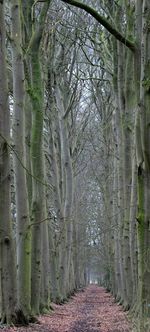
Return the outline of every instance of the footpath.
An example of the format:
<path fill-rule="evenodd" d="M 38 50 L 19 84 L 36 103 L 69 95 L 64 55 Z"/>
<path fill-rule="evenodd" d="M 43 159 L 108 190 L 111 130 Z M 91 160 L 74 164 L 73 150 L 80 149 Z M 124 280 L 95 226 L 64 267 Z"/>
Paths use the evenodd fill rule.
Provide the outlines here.
<path fill-rule="evenodd" d="M 27 327 L 11 328 L 4 328 L 3 331 L 6 332 L 69 332 L 131 332 L 131 328 L 127 318 L 127 314 L 123 311 L 122 307 L 117 304 L 114 300 L 111 294 L 107 292 L 104 288 L 95 285 L 91 285 L 82 292 L 78 293 L 69 300 L 69 302 L 63 305 L 59 305 L 53 304 L 54 311 L 47 315 L 39 316 L 39 324 L 32 324 Z"/>

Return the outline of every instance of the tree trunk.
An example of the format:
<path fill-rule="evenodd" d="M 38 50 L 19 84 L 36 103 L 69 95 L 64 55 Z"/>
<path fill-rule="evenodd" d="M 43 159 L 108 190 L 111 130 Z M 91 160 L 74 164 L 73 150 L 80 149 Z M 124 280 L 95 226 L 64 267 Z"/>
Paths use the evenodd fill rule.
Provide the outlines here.
<path fill-rule="evenodd" d="M 130 222 L 130 247 L 131 267 L 132 292 L 131 290 L 132 297 L 132 301 L 131 304 L 133 308 L 136 302 L 137 292 L 138 272 L 138 260 L 137 241 L 137 223 L 136 219 L 137 213 L 137 169 L 135 145 L 134 145 L 132 153 L 132 174 L 131 193 L 130 210 L 130 214 L 129 218 Z"/>
<path fill-rule="evenodd" d="M 32 67 L 32 83 L 33 95 L 31 98 L 33 112 L 32 119 L 31 147 L 31 168 L 33 177 L 32 184 L 32 209 L 31 207 L 32 215 L 32 220 L 31 224 L 33 224 L 32 229 L 32 245 L 31 284 L 31 302 L 32 310 L 34 314 L 39 314 L 40 298 L 41 272 L 42 245 L 42 222 L 45 218 L 44 205 L 44 185 L 43 160 L 43 95 L 43 91 L 41 75 L 41 71 L 39 59 L 39 44 L 38 47 L 32 51 L 31 65 Z"/>
<path fill-rule="evenodd" d="M 56 100 L 58 111 L 59 123 L 61 143 L 61 150 L 62 158 L 63 166 L 62 164 L 64 174 L 65 192 L 64 216 L 64 218 L 61 224 L 61 236 L 62 240 L 61 242 L 62 248 L 60 261 L 61 263 L 61 289 L 64 296 L 68 295 L 69 291 L 69 279 L 71 263 L 71 256 L 72 234 L 72 215 L 73 193 L 73 184 L 72 163 L 70 153 L 69 141 L 67 123 L 67 118 L 65 118 L 65 112 L 63 96 L 61 90 L 60 86 L 57 79 L 56 92 Z"/>
<path fill-rule="evenodd" d="M 6 70 L 6 55 L 5 42 L 6 38 L 5 31 L 4 8 L 4 1 L 1 1 L 0 4 L 0 216 L 1 220 L 0 229 L 0 241 L 1 279 L 2 301 L 2 306 L 1 310 L 2 316 L 2 322 L 9 324 L 16 321 L 16 266 L 14 250 L 14 243 L 12 234 L 12 230 L 10 210 L 11 203 L 10 202 L 10 181 L 11 177 L 10 168 L 10 152 L 9 148 L 10 142 L 10 123 L 8 101 L 8 92 Z"/>
<path fill-rule="evenodd" d="M 13 81 L 13 96 L 14 100 L 13 105 L 13 140 L 15 152 L 13 157 L 14 161 L 15 184 L 16 188 L 16 199 L 17 221 L 17 265 L 18 271 L 17 275 L 18 281 L 18 308 L 21 310 L 25 320 L 29 318 L 31 309 L 30 305 L 31 295 L 31 240 L 29 224 L 30 223 L 29 214 L 29 209 L 26 178 L 25 139 L 25 120 L 24 107 L 25 95 L 24 80 L 25 82 L 24 74 L 24 70 L 22 50 L 22 37 L 21 32 L 20 9 L 18 0 L 13 0 L 12 3 L 11 13 L 12 23 L 12 40 L 13 38 L 12 48 Z"/>
<path fill-rule="evenodd" d="M 138 229 L 139 251 L 139 292 L 141 307 L 141 312 L 142 316 L 146 316 L 148 318 L 150 314 L 150 289 L 148 283 L 149 278 L 150 280 L 150 257 L 149 253 L 150 239 L 150 203 L 150 151 L 150 107 L 150 85 L 149 81 L 150 71 L 150 31 L 149 26 L 150 8 L 150 4 L 148 0 L 143 1 L 142 16 L 142 24 L 141 47 L 141 64 L 140 105 L 140 127 L 141 143 L 142 151 L 141 162 L 138 166 Z M 146 326 L 145 329 L 146 332 Z"/>
<path fill-rule="evenodd" d="M 31 308 L 33 314 L 39 314 L 40 310 L 41 283 L 41 273 L 45 273 L 41 269 L 47 265 L 42 263 L 42 250 L 44 245 L 42 239 L 42 232 L 45 232 L 45 227 L 47 227 L 46 219 L 47 219 L 45 206 L 46 202 L 46 192 L 45 171 L 44 164 L 43 141 L 43 130 L 44 108 L 44 91 L 41 71 L 40 54 L 40 45 L 43 33 L 47 12 L 51 1 L 50 0 L 43 4 L 39 17 L 39 21 L 36 27 L 33 24 L 33 33 L 28 48 L 27 58 L 28 58 L 31 67 L 31 82 L 29 82 L 28 91 L 30 95 L 32 107 L 32 124 L 30 158 L 31 156 L 32 189 L 31 219 L 32 233 L 32 241 L 31 270 Z M 43 299 L 46 309 L 49 305 L 49 295 L 47 295 L 47 302 L 45 304 L 46 298 Z M 47 283 L 47 269 L 45 272 L 46 279 L 42 279 L 42 281 Z M 45 258 L 46 264 L 49 262 L 48 253 Z M 44 289 L 44 295 L 46 285 L 43 285 Z M 48 249 L 48 242 L 45 245 Z M 45 234 L 49 234 L 47 229 Z M 50 291 L 48 287 L 47 294 Z M 44 240 L 47 241 L 48 237 Z M 43 226 L 44 221 L 45 225 Z M 32 10 L 31 6 L 30 10 Z"/>

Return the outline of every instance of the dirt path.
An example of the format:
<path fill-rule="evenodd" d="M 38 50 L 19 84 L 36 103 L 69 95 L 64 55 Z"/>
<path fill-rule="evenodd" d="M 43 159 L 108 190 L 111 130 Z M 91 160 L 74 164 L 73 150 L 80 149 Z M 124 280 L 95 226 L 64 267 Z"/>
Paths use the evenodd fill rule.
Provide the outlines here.
<path fill-rule="evenodd" d="M 28 331 L 29 332 L 131 332 L 131 329 L 127 320 L 127 315 L 123 312 L 122 308 L 115 303 L 114 300 L 110 294 L 106 292 L 103 288 L 92 285 L 87 288 L 84 292 L 77 293 L 68 303 L 62 306 L 58 305 L 53 305 L 55 311 L 50 315 L 46 315 L 39 318 L 41 324 L 34 324 L 29 327 L 25 328 L 19 328 L 3 329 L 3 331 L 11 332 L 15 331 L 22 332 Z"/>

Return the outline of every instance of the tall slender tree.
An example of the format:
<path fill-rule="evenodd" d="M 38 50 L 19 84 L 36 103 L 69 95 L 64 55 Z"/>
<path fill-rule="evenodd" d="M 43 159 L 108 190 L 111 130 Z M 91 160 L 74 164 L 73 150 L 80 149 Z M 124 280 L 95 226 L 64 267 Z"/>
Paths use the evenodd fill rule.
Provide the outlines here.
<path fill-rule="evenodd" d="M 16 196 L 17 226 L 16 228 L 17 232 L 17 270 L 18 285 L 17 289 L 18 295 L 18 306 L 26 319 L 28 319 L 31 311 L 30 303 L 31 301 L 31 240 L 29 222 L 30 224 L 29 210 L 29 206 L 27 190 L 26 173 L 26 168 L 25 135 L 25 82 L 24 67 L 22 49 L 22 34 L 21 19 L 20 15 L 21 11 L 19 1 L 13 0 L 11 6 L 12 35 L 12 59 L 13 81 L 13 141 L 15 153 L 14 154 L 14 170 L 15 178 Z"/>
<path fill-rule="evenodd" d="M 47 235 L 48 233 L 47 229 L 46 210 L 45 181 L 43 150 L 43 131 L 44 109 L 44 92 L 43 81 L 41 72 L 40 53 L 40 45 L 43 33 L 47 12 L 51 1 L 47 1 L 41 9 L 38 26 L 33 26 L 33 33 L 29 45 L 28 52 L 30 56 L 31 73 L 32 71 L 30 86 L 30 95 L 32 106 L 32 122 L 31 145 L 31 168 L 33 176 L 32 181 L 32 251 L 31 274 L 31 306 L 34 314 L 38 314 L 40 306 L 40 295 L 42 260 L 42 232 Z M 49 259 L 48 256 L 48 242 L 46 245 L 47 249 L 45 253 L 45 268 L 48 264 Z M 44 290 L 45 298 L 49 302 L 49 296 L 46 296 L 46 292 Z M 48 271 L 45 271 L 46 275 L 46 280 L 48 277 Z M 44 304 L 48 307 L 49 303 Z M 47 236 L 44 241 L 48 240 Z M 49 292 L 48 288 L 47 292 Z"/>
<path fill-rule="evenodd" d="M 0 3 L 0 70 L 0 218 L 1 222 L 0 227 L 0 241 L 1 279 L 1 289 L 2 293 L 1 306 L 2 323 L 9 323 L 16 320 L 16 267 L 14 249 L 14 241 L 13 237 L 12 228 L 10 208 L 11 201 L 10 200 L 10 182 L 11 178 L 10 165 L 10 117 L 8 99 L 7 71 L 6 62 L 6 49 L 5 42 L 6 38 L 5 21 L 4 15 L 5 9 L 5 4 L 3 0 Z"/>

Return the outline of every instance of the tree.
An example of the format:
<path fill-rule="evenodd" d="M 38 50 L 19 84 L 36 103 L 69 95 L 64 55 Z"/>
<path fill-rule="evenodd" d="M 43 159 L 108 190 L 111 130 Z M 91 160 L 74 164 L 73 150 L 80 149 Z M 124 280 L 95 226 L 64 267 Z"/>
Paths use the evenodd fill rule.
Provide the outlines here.
<path fill-rule="evenodd" d="M 31 210 L 32 232 L 31 278 L 31 306 L 33 314 L 39 314 L 40 306 L 45 307 L 49 307 L 49 289 L 43 290 L 42 295 L 43 293 L 42 303 L 40 303 L 40 295 L 42 270 L 42 248 L 46 249 L 44 253 L 45 255 L 44 259 L 45 261 L 43 268 L 45 267 L 45 277 L 43 276 L 47 286 L 48 286 L 48 272 L 47 267 L 49 263 L 48 237 L 47 236 L 48 233 L 46 215 L 46 207 L 45 184 L 44 162 L 43 155 L 43 130 L 44 108 L 44 94 L 40 60 L 40 45 L 43 33 L 47 12 L 51 1 L 47 1 L 41 9 L 39 21 L 37 27 L 33 26 L 33 32 L 28 47 L 28 53 L 31 69 L 31 80 L 29 83 L 29 90 L 32 107 L 32 121 L 31 144 L 31 169 L 33 177 L 32 180 L 32 201 Z M 31 6 L 29 10 L 33 10 Z M 42 236 L 42 231 L 43 233 L 43 239 Z"/>
<path fill-rule="evenodd" d="M 15 322 L 17 317 L 16 316 L 16 268 L 14 250 L 14 241 L 13 237 L 11 220 L 10 209 L 10 181 L 11 177 L 10 170 L 10 119 L 9 114 L 8 93 L 7 78 L 6 57 L 6 53 L 5 40 L 6 36 L 4 14 L 5 7 L 3 1 L 1 1 L 0 6 L 0 73 L 0 214 L 1 218 L 0 235 L 0 241 L 1 279 L 2 301 L 1 299 L 2 305 L 1 312 L 2 316 L 1 320 L 5 323 Z"/>
<path fill-rule="evenodd" d="M 0 28 L 1 35 L 0 54 L 1 107 L 0 122 L 0 184 L 1 252 L 1 310 L 4 321 L 11 322 L 19 319 L 28 322 L 30 317 L 49 310 L 51 292 L 53 300 L 59 302 L 66 300 L 74 290 L 92 280 L 96 279 L 114 294 L 116 299 L 126 310 L 130 308 L 142 318 L 140 329 L 147 331 L 150 298 L 149 283 L 149 213 L 150 161 L 149 150 L 149 82 L 149 24 L 150 8 L 149 1 L 115 1 L 95 2 L 95 9 L 86 3 L 75 0 L 65 0 L 53 3 L 49 1 L 23 1 L 13 0 L 11 4 L 11 21 L 6 8 L 1 1 Z M 16 193 L 16 203 L 13 197 L 13 209 L 15 203 L 16 219 L 13 233 L 11 227 L 10 172 L 10 157 L 12 153 Z M 7 78 L 11 76 L 11 68 L 13 75 L 13 88 L 10 92 L 10 101 L 13 105 L 13 121 L 9 125 L 12 108 L 9 116 Z M 14 243 L 13 234 L 16 236 L 17 262 L 17 276 L 13 247 Z M 16 289 L 18 296 L 13 300 L 9 298 L 6 287 L 13 296 Z M 13 275 L 11 285 L 8 272 Z M 63 3 L 71 5 L 68 10 Z M 12 133 L 12 145 L 10 141 L 10 133 Z M 8 64 L 5 58 L 8 52 Z"/>
<path fill-rule="evenodd" d="M 148 223 L 149 217 L 148 201 L 149 197 L 148 191 L 149 185 L 149 138 L 149 129 L 148 125 L 149 121 L 149 85 L 148 81 L 149 67 L 149 48 L 148 50 L 149 36 L 148 19 L 150 10 L 148 1 L 138 1 L 135 5 L 135 16 L 136 32 L 134 37 L 130 30 L 130 38 L 125 38 L 123 34 L 119 32 L 119 35 L 117 29 L 95 10 L 86 4 L 73 0 L 64 0 L 64 2 L 75 6 L 81 8 L 91 15 L 101 24 L 119 41 L 132 51 L 135 67 L 133 77 L 134 90 L 135 94 L 135 99 L 132 98 L 133 104 L 133 108 L 137 110 L 136 114 L 137 120 L 137 130 L 136 143 L 137 158 L 138 174 L 137 178 L 138 188 L 138 251 L 139 262 L 138 297 L 137 303 L 140 303 L 141 311 L 141 315 L 147 317 L 149 316 L 148 310 L 149 296 L 149 289 L 147 281 L 149 277 L 149 256 L 147 248 L 149 241 Z M 126 238 L 125 233 L 127 230 L 127 222 L 123 232 Z M 124 52 L 122 46 L 118 44 L 119 50 Z M 130 10 L 127 13 L 127 19 L 131 14 Z M 129 9 L 133 9 L 132 4 L 128 6 Z M 136 43 L 131 41 L 135 37 Z M 119 57 L 122 58 L 122 52 Z M 122 110 L 123 105 L 120 105 Z M 129 28 L 129 21 L 128 26 Z"/>
<path fill-rule="evenodd" d="M 21 9 L 18 1 L 14 0 L 11 5 L 12 33 L 12 59 L 13 81 L 13 147 L 15 151 L 14 158 L 14 170 L 15 178 L 16 196 L 17 226 L 17 271 L 18 285 L 17 290 L 18 296 L 18 306 L 25 320 L 28 320 L 31 313 L 31 308 L 30 304 L 31 300 L 31 237 L 29 224 L 30 224 L 28 195 L 27 193 L 26 170 L 25 136 L 25 86 L 24 81 L 25 83 L 24 67 L 22 49 L 22 40 L 21 17 L 20 18 Z"/>

